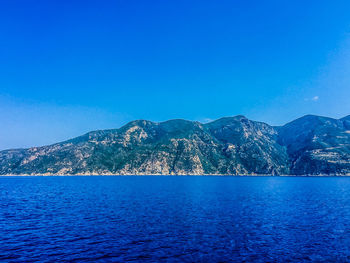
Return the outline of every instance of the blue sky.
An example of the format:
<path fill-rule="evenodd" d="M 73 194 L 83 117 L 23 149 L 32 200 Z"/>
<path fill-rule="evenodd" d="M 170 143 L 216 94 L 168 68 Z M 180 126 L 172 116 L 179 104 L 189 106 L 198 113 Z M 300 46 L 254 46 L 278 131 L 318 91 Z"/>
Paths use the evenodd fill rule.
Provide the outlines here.
<path fill-rule="evenodd" d="M 275 125 L 280 125 L 306 114 L 316 114 L 338 118 L 350 114 L 350 1 L 203 1 L 134 1 L 130 0 L 98 1 L 12 1 L 3 1 L 0 14 L 0 149 L 23 147 L 48 144 L 67 139 L 95 129 L 116 128 L 133 119 L 146 119 L 158 121 L 174 118 L 205 121 L 222 117 L 242 114 L 251 119 L 263 121 Z"/>

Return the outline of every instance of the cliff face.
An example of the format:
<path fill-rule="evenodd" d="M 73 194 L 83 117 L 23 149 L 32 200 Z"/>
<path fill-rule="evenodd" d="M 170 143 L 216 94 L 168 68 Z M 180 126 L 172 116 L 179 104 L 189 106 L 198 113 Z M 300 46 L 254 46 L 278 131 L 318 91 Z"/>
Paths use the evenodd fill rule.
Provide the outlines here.
<path fill-rule="evenodd" d="M 162 174 L 166 175 L 173 174 L 189 175 L 222 174 L 344 174 L 350 173 L 350 120 L 349 116 L 339 120 L 315 116 L 306 116 L 280 127 L 273 127 L 263 123 L 249 120 L 243 116 L 238 116 L 220 119 L 206 124 L 183 120 L 174 120 L 158 123 L 143 120 L 133 121 L 118 129 L 111 130 L 95 131 L 67 141 L 48 146 L 14 150 L 0 151 L 0 174 L 45 174 L 49 175 L 98 174 Z"/>
<path fill-rule="evenodd" d="M 345 174 L 350 173 L 350 128 L 348 120 L 347 122 L 348 117 L 339 120 L 323 117 L 308 115 L 287 124 L 279 129 L 279 143 L 286 146 L 289 157 L 291 173 L 299 175 L 306 174 Z"/>

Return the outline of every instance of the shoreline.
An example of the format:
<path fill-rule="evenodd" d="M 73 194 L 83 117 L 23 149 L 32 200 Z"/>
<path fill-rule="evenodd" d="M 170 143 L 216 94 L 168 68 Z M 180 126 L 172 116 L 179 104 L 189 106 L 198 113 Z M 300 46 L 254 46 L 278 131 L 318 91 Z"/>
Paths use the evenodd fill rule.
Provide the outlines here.
<path fill-rule="evenodd" d="M 350 177 L 350 174 L 321 174 L 317 175 L 313 174 L 297 175 L 288 175 L 290 174 L 282 175 L 260 174 L 244 174 L 240 175 L 224 174 L 4 174 L 0 176 L 1 177 L 71 177 L 76 176 L 83 177 L 87 177 L 94 176 L 92 177 L 102 176 L 111 177 L 124 176 L 143 177 L 147 176 L 158 177 L 213 177 Z"/>

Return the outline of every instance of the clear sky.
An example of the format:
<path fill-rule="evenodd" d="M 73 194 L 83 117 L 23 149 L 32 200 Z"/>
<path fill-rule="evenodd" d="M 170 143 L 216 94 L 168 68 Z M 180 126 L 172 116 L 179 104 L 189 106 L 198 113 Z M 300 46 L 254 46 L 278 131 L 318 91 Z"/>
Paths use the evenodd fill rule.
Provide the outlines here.
<path fill-rule="evenodd" d="M 350 1 L 282 1 L 234 1 L 177 0 L 171 1 L 158 0 L 142 1 L 125 0 L 103 1 L 75 0 L 11 1 L 2 1 L 0 12 L 0 149 L 23 147 L 48 144 L 74 137 L 92 130 L 119 127 L 132 119 L 145 119 L 160 121 L 175 118 L 204 121 L 239 114 L 275 125 L 280 125 L 306 114 L 315 114 L 338 118 L 350 114 Z"/>

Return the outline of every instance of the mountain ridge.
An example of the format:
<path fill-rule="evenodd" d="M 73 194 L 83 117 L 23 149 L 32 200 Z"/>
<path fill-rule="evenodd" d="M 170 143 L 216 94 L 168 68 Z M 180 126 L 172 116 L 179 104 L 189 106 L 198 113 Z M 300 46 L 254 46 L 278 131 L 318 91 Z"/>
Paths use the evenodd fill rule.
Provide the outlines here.
<path fill-rule="evenodd" d="M 349 116 L 340 119 L 336 119 L 314 115 L 306 115 L 281 126 L 272 126 L 263 122 L 252 121 L 242 115 L 225 117 L 206 123 L 181 119 L 174 119 L 162 122 L 154 122 L 146 120 L 134 120 L 117 129 L 96 130 L 68 140 L 50 145 L 23 149 L 11 149 L 0 151 L 0 175 L 130 175 L 238 175 L 242 174 L 257 175 L 261 174 L 282 175 L 350 175 L 350 129 Z"/>

